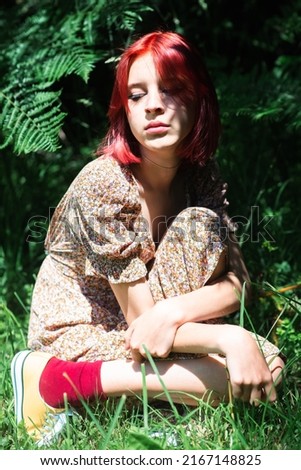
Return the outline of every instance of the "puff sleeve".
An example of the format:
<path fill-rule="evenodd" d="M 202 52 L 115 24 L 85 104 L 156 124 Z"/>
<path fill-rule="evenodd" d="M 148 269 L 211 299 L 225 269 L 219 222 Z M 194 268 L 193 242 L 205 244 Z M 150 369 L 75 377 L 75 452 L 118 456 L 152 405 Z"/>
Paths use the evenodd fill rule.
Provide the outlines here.
<path fill-rule="evenodd" d="M 130 180 L 130 176 L 126 174 L 115 160 L 107 158 L 100 158 L 86 166 L 75 179 L 69 190 L 68 196 L 64 203 L 65 218 L 73 245 L 84 261 L 83 271 L 86 276 L 104 277 L 111 283 L 131 282 L 139 279 L 147 274 L 146 264 L 154 255 L 154 247 L 148 231 L 143 222 L 137 191 L 134 184 Z"/>

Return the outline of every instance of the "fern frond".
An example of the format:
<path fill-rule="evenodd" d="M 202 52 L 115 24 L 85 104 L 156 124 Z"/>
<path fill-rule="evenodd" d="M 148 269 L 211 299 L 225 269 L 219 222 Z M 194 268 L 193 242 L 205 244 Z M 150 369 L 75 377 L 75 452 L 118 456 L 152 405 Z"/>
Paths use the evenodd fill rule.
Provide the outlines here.
<path fill-rule="evenodd" d="M 110 26 L 114 25 L 121 29 L 126 29 L 129 31 L 134 32 L 137 22 L 142 20 L 141 14 L 147 12 L 153 11 L 153 8 L 149 6 L 142 3 L 138 0 L 128 0 L 127 6 L 126 10 L 124 7 L 124 3 L 119 0 L 113 0 L 105 4 L 108 24 Z"/>
<path fill-rule="evenodd" d="M 74 73 L 82 78 L 87 83 L 90 73 L 94 67 L 95 62 L 99 60 L 99 56 L 82 46 L 76 46 L 59 52 L 58 48 L 54 57 L 45 57 L 43 62 L 37 67 L 37 76 L 42 83 L 45 82 L 52 83 L 67 75 Z"/>
<path fill-rule="evenodd" d="M 53 86 L 57 87 L 57 82 L 68 75 L 77 75 L 87 83 L 96 62 L 108 58 L 114 49 L 107 44 L 112 42 L 110 35 L 111 31 L 122 30 L 133 31 L 136 23 L 141 20 L 141 13 L 152 9 L 137 0 L 83 0 L 69 3 L 59 2 L 55 4 L 46 0 L 42 0 L 39 5 L 34 2 L 31 7 L 24 2 L 21 9 L 15 8 L 16 16 L 7 14 L 7 24 L 11 24 L 10 17 L 14 22 L 14 31 L 3 36 L 5 42 L 0 60 L 2 92 L 0 92 L 0 103 L 2 107 L 0 121 L 0 129 L 5 139 L 0 145 L 0 149 L 11 145 L 17 154 L 41 150 L 48 151 L 56 151 L 59 146 L 58 134 L 62 126 L 65 115 L 61 110 L 60 93 L 53 90 Z M 109 38 L 102 36 L 109 29 Z"/>
<path fill-rule="evenodd" d="M 60 105 L 59 100 L 60 92 L 43 92 L 34 90 L 22 100 L 22 96 L 12 96 L 9 89 L 0 93 L 0 97 L 4 104 L 0 125 L 3 129 L 4 134 L 7 137 L 0 147 L 2 149 L 12 144 L 14 151 L 18 154 L 25 153 L 29 153 L 38 149 L 46 151 L 55 151 L 59 147 L 58 136 L 65 114 L 60 109 Z"/>

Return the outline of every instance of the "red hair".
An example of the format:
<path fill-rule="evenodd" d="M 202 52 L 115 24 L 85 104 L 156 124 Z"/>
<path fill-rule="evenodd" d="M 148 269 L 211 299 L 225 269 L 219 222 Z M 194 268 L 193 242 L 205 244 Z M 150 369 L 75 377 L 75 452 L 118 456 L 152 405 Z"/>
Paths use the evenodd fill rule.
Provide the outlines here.
<path fill-rule="evenodd" d="M 193 102 L 196 109 L 194 126 L 191 131 L 181 144 L 179 154 L 192 163 L 197 161 L 203 166 L 216 150 L 220 134 L 220 123 L 218 105 L 216 93 L 205 66 L 197 50 L 181 35 L 171 32 L 154 32 L 145 35 L 128 47 L 122 55 L 117 67 L 114 85 L 108 113 L 110 127 L 104 140 L 97 150 L 96 155 L 109 154 L 124 164 L 136 163 L 140 162 L 139 153 L 139 146 L 129 127 L 126 115 L 128 107 L 128 90 L 127 86 L 130 67 L 137 58 L 147 53 L 151 53 L 160 78 L 164 82 L 172 81 L 179 90 L 177 97 L 181 102 L 188 104 Z"/>

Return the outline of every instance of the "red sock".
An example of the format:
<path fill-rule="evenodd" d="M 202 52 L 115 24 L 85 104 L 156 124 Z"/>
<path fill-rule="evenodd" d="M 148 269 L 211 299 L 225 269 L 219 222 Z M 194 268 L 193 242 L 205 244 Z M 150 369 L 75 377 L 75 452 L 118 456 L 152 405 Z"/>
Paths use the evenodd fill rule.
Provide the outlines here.
<path fill-rule="evenodd" d="M 100 372 L 103 361 L 89 362 L 78 362 L 64 361 L 53 357 L 48 362 L 42 373 L 39 384 L 39 391 L 44 401 L 50 406 L 54 408 L 59 408 L 64 406 L 64 395 L 66 394 L 68 403 L 73 406 L 81 406 L 81 399 L 88 401 L 97 397 L 104 400 L 106 398 L 101 385 Z"/>

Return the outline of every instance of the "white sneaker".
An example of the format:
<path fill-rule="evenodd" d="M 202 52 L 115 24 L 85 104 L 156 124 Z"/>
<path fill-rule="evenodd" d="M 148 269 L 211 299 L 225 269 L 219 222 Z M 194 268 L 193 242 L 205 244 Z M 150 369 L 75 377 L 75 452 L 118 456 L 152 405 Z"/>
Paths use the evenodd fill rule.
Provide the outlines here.
<path fill-rule="evenodd" d="M 17 423 L 23 422 L 28 433 L 36 442 L 38 447 L 48 446 L 56 440 L 64 428 L 67 422 L 67 416 L 72 415 L 72 411 L 62 408 L 58 409 L 48 406 L 42 398 L 39 392 L 39 383 L 41 375 L 46 365 L 52 356 L 43 352 L 21 351 L 14 356 L 11 366 L 11 375 L 14 393 L 15 413 Z"/>

